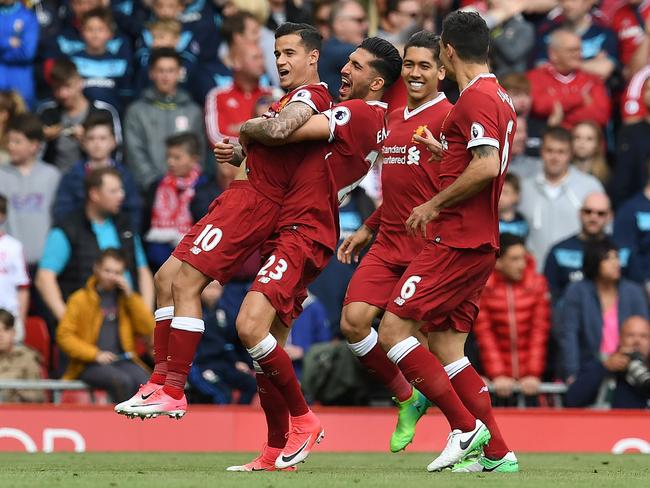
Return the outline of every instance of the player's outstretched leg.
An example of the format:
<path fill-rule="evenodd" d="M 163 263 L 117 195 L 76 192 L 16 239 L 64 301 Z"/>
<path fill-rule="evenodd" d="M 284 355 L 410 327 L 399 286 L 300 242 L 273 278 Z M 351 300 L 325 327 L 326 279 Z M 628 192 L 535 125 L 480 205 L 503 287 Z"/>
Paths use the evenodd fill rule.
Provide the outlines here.
<path fill-rule="evenodd" d="M 341 331 L 348 341 L 348 346 L 352 352 L 366 368 L 368 372 L 377 378 L 394 395 L 393 399 L 398 407 L 398 418 L 396 427 L 390 438 L 390 451 L 395 452 L 403 450 L 413 440 L 415 433 L 415 427 L 420 418 L 424 415 L 431 404 L 425 396 L 411 386 L 397 366 L 389 360 L 385 352 L 378 343 L 378 335 L 371 325 L 373 319 L 379 315 L 381 309 L 362 302 L 352 302 L 345 306 L 342 314 Z"/>
<path fill-rule="evenodd" d="M 145 401 L 156 391 L 164 385 L 167 373 L 167 357 L 169 334 L 174 312 L 172 292 L 172 282 L 181 265 L 181 261 L 171 255 L 155 275 L 154 279 L 157 308 L 155 312 L 154 347 L 154 369 L 147 383 L 141 386 L 136 394 L 129 399 L 115 406 L 115 411 L 120 414 L 126 414 L 126 406 L 139 404 Z"/>
<path fill-rule="evenodd" d="M 164 387 L 156 391 L 148 398 L 139 405 L 132 405 L 127 408 L 127 412 L 143 418 L 148 418 L 164 415 L 178 419 L 185 415 L 187 408 L 187 401 L 184 394 L 184 390 L 192 361 L 204 330 L 204 323 L 202 319 L 201 292 L 213 280 L 187 263 L 183 263 L 173 280 L 172 287 L 175 315 L 170 326 L 167 356 L 167 371 Z"/>
<path fill-rule="evenodd" d="M 265 415 L 267 427 L 267 440 L 260 455 L 247 464 L 227 467 L 227 471 L 256 471 L 260 470 L 275 471 L 275 462 L 285 446 L 290 429 L 289 416 L 289 410 L 283 396 L 264 373 L 258 363 L 254 360 L 253 364 L 256 372 L 256 378 L 260 403 Z M 290 471 L 297 469 L 293 466 L 285 470 Z"/>
<path fill-rule="evenodd" d="M 489 440 L 490 434 L 483 422 L 474 418 L 460 400 L 451 385 L 450 381 L 441 364 L 435 356 L 420 344 L 412 334 L 418 327 L 418 323 L 403 319 L 387 311 L 382 321 L 379 332 L 381 345 L 388 353 L 388 358 L 396 364 L 411 383 L 417 385 L 419 390 L 431 401 L 437 405 L 446 417 L 452 430 L 448 438 L 447 443 L 441 454 L 426 468 L 430 471 L 437 471 L 451 467 L 482 448 Z"/>
<path fill-rule="evenodd" d="M 490 441 L 484 448 L 483 455 L 475 460 L 461 463 L 453 468 L 453 472 L 474 472 L 483 470 L 501 472 L 518 472 L 518 464 L 516 456 L 508 447 L 501 433 L 493 413 L 490 396 L 486 385 L 471 364 L 468 358 L 464 356 L 464 350 L 467 334 L 451 329 L 440 332 L 430 332 L 428 336 L 429 348 L 441 361 L 454 389 L 463 403 L 472 414 L 486 425 L 491 435 Z"/>
<path fill-rule="evenodd" d="M 324 430 L 319 420 L 308 407 L 303 395 L 290 358 L 270 332 L 271 327 L 276 315 L 276 311 L 264 295 L 258 292 L 249 292 L 244 301 L 237 319 L 237 328 L 239 336 L 251 356 L 259 365 L 271 382 L 282 395 L 289 410 L 291 427 L 285 447 L 277 458 L 275 464 L 277 468 L 285 468 L 304 461 L 315 444 L 320 442 L 324 435 Z"/>

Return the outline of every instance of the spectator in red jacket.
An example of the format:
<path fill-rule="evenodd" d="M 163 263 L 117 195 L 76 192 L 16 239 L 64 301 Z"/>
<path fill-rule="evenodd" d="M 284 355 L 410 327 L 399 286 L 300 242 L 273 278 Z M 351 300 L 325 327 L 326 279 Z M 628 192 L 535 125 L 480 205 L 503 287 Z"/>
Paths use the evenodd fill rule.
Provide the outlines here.
<path fill-rule="evenodd" d="M 554 126 L 560 125 L 571 130 L 577 123 L 587 120 L 593 121 L 602 126 L 606 125 L 610 118 L 610 99 L 602 79 L 581 70 L 581 41 L 578 35 L 567 29 L 558 29 L 551 35 L 548 51 L 549 62 L 528 72 L 528 77 L 531 83 L 532 107 L 531 114 L 534 118 L 546 120 L 549 125 Z"/>
<path fill-rule="evenodd" d="M 650 2 L 643 0 L 627 0 L 624 5 L 621 5 L 614 15 L 611 24 L 612 29 L 617 33 L 619 58 L 624 67 L 624 75 L 628 79 L 638 71 L 647 61 L 650 48 Z"/>
<path fill-rule="evenodd" d="M 486 375 L 493 384 L 497 397 L 509 398 L 517 381 L 525 396 L 533 396 L 538 393 L 542 374 L 546 365 L 546 348 L 551 326 L 550 309 L 546 280 L 542 275 L 536 272 L 534 259 L 528 253 L 521 238 L 510 234 L 502 234 L 500 242 L 500 256 L 497 261 L 494 272 L 488 281 L 480 302 L 480 311 L 473 331 L 480 350 L 482 366 Z"/>
<path fill-rule="evenodd" d="M 271 94 L 271 90 L 260 86 L 260 80 L 265 70 L 263 53 L 259 46 L 252 44 L 244 48 L 234 46 L 231 53 L 232 63 L 233 83 L 226 87 L 215 87 L 208 93 L 205 103 L 205 122 L 209 141 L 212 146 L 226 137 L 238 138 L 240 126 L 253 115 L 255 105 L 260 98 Z"/>

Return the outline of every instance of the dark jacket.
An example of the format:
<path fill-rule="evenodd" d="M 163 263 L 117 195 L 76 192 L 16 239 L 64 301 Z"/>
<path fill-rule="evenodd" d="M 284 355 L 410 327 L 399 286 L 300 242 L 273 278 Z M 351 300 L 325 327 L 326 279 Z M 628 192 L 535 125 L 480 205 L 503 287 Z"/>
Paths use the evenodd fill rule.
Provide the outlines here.
<path fill-rule="evenodd" d="M 84 180 L 87 173 L 86 162 L 80 161 L 64 174 L 59 184 L 55 201 L 53 207 L 53 216 L 56 222 L 61 221 L 69 214 L 84 208 L 85 196 Z M 125 196 L 122 206 L 122 211 L 129 215 L 132 228 L 137 232 L 141 232 L 142 203 L 139 191 L 131 174 L 125 166 L 119 163 L 114 163 L 113 166 L 121 175 Z"/>
<path fill-rule="evenodd" d="M 650 122 L 645 120 L 632 124 L 623 126 L 619 132 L 616 156 L 617 164 L 609 186 L 609 193 L 616 208 L 637 193 L 642 191 L 649 177 L 645 163 L 650 155 L 650 140 L 647 136 L 650 132 Z"/>
<path fill-rule="evenodd" d="M 602 337 L 603 319 L 601 306 L 595 284 L 589 279 L 569 285 L 561 306 L 562 328 L 560 334 L 565 376 L 575 376 L 581 368 L 591 361 L 599 359 L 599 353 Z M 618 290 L 618 317 L 619 327 L 631 316 L 638 315 L 648 318 L 648 305 L 644 290 L 638 285 L 623 278 L 619 283 Z"/>
<path fill-rule="evenodd" d="M 582 366 L 574 382 L 570 386 L 565 398 L 565 407 L 587 407 L 595 403 L 602 384 L 611 374 L 604 366 L 602 362 L 598 360 L 594 360 Z M 615 384 L 611 399 L 611 408 L 639 409 L 648 408 L 648 398 L 631 385 L 625 381 L 624 375 L 618 374 L 614 376 Z"/>
<path fill-rule="evenodd" d="M 83 287 L 88 279 L 93 273 L 93 266 L 101 251 L 89 220 L 86 215 L 85 210 L 81 210 L 70 215 L 57 226 L 65 233 L 71 248 L 70 258 L 65 269 L 58 275 L 58 280 L 64 300 L 77 290 Z M 135 236 L 127 216 L 120 214 L 113 220 L 117 230 L 122 250 L 126 258 L 128 270 L 133 278 L 134 289 L 138 290 L 137 269 L 135 259 Z"/>

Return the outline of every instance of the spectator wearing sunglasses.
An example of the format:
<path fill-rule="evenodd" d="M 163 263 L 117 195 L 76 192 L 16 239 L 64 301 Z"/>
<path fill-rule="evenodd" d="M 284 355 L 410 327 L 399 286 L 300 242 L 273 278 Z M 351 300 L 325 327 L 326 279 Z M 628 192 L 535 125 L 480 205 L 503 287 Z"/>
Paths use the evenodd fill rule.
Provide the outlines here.
<path fill-rule="evenodd" d="M 347 62 L 349 56 L 366 37 L 368 29 L 368 22 L 366 13 L 361 4 L 354 0 L 342 0 L 335 3 L 332 7 L 330 15 L 331 37 L 323 45 L 319 61 L 319 73 L 321 81 L 327 83 L 331 95 L 337 100 L 341 81 L 340 71 Z"/>
<path fill-rule="evenodd" d="M 599 192 L 595 192 L 590 194 L 585 198 L 579 211 L 580 231 L 568 238 L 557 243 L 550 249 L 544 268 L 544 273 L 548 281 L 553 301 L 557 302 L 564 293 L 567 286 L 573 282 L 581 281 L 583 277 L 582 269 L 585 245 L 591 242 L 603 240 L 606 236 L 606 230 L 612 219 L 612 215 L 610 200 L 606 194 Z M 626 264 L 627 254 L 620 252 L 621 264 Z"/>
<path fill-rule="evenodd" d="M 390 42 L 401 50 L 412 34 L 421 29 L 422 21 L 422 8 L 419 0 L 387 0 L 385 9 L 381 14 L 377 36 Z"/>

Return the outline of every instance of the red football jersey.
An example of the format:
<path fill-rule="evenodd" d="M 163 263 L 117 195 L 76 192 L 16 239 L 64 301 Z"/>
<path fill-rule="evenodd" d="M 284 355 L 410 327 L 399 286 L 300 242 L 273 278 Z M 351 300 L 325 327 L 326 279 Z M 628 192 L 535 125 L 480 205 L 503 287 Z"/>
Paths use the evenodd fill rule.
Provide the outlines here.
<path fill-rule="evenodd" d="M 625 4 L 619 8 L 614 15 L 611 24 L 611 28 L 617 33 L 618 42 L 619 58 L 622 65 L 628 65 L 636 50 L 642 42 L 645 34 L 644 29 L 645 22 L 650 14 L 650 1 L 644 0 L 638 5 Z"/>
<path fill-rule="evenodd" d="M 297 168 L 291 183 L 291 189 L 283 201 L 278 228 L 293 226 L 305 236 L 334 250 L 337 244 L 339 235 L 338 216 L 338 206 L 343 197 L 358 185 L 377 159 L 385 131 L 385 117 L 387 105 L 382 102 L 366 102 L 362 100 L 350 100 L 336 105 L 330 110 L 324 112 L 330 123 L 330 141 L 318 150 L 312 150 Z"/>
<path fill-rule="evenodd" d="M 284 197 L 290 189 L 293 176 L 309 153 L 319 143 L 304 142 L 277 146 L 268 146 L 254 143 L 249 146 L 246 161 L 248 177 L 251 184 L 257 191 L 279 204 L 283 204 Z M 319 83 L 304 86 L 294 89 L 277 102 L 272 105 L 264 116 L 268 118 L 277 117 L 282 109 L 290 103 L 299 102 L 307 104 L 316 114 L 331 108 L 332 102 L 326 84 Z"/>
<path fill-rule="evenodd" d="M 495 147 L 499 151 L 501 164 L 499 176 L 478 193 L 454 206 L 442 210 L 438 218 L 433 221 L 432 234 L 426 233 L 429 238 L 453 248 L 486 249 L 498 250 L 499 244 L 499 230 L 498 203 L 509 162 L 512 142 L 516 128 L 516 116 L 511 99 L 498 83 L 495 76 L 491 74 L 481 74 L 469 83 L 461 93 L 458 100 L 443 123 L 440 138 L 443 149 L 443 157 L 439 165 L 437 190 L 442 191 L 453 183 L 465 171 L 473 157 L 470 149 L 483 145 Z"/>
<path fill-rule="evenodd" d="M 378 225 L 379 231 L 373 248 L 380 251 L 381 258 L 386 262 L 400 266 L 407 266 L 423 247 L 425 242 L 423 238 L 408 236 L 404 225 L 413 208 L 431 199 L 436 192 L 435 185 L 437 177 L 438 162 L 429 161 L 431 154 L 422 144 L 413 142 L 413 136 L 425 128 L 437 136 L 440 132 L 443 121 L 453 106 L 446 98 L 443 92 L 438 97 L 410 111 L 406 106 L 392 111 L 388 119 L 388 134 L 383 144 L 382 181 L 383 201 L 378 211 L 380 215 Z M 369 227 L 374 228 L 372 221 L 366 223 Z"/>

